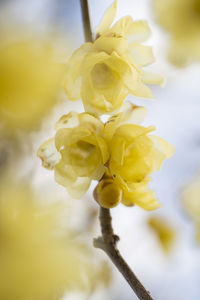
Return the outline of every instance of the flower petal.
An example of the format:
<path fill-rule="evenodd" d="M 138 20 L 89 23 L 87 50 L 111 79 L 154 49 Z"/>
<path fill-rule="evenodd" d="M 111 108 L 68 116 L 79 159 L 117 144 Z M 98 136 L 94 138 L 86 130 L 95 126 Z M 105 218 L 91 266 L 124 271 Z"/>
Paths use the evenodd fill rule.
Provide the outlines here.
<path fill-rule="evenodd" d="M 65 91 L 69 99 L 73 101 L 80 99 L 81 83 L 81 77 L 80 79 L 81 71 L 81 66 L 84 58 L 90 51 L 92 47 L 92 43 L 84 43 L 79 49 L 75 51 L 69 61 L 67 68 L 66 76 L 64 80 L 64 85 Z"/>
<path fill-rule="evenodd" d="M 138 84 L 138 72 L 133 68 L 131 64 L 128 63 L 125 59 L 120 56 L 115 52 L 113 52 L 110 57 L 110 59 L 105 61 L 105 62 L 109 67 L 120 75 L 122 82 L 123 80 L 124 85 L 128 87 L 131 91 L 135 90 Z"/>
<path fill-rule="evenodd" d="M 143 83 L 148 84 L 157 84 L 163 86 L 164 84 L 164 79 L 161 75 L 148 72 L 147 73 L 146 71 L 142 73 L 142 79 Z"/>
<path fill-rule="evenodd" d="M 175 152 L 175 150 L 168 142 L 161 138 L 157 136 L 153 135 L 149 135 L 149 138 L 152 140 L 157 151 L 156 155 L 155 156 L 155 170 L 159 170 L 161 167 L 164 159 L 167 158 L 171 157 Z"/>
<path fill-rule="evenodd" d="M 131 204 L 135 204 L 146 210 L 150 211 L 156 209 L 160 207 L 161 205 L 157 200 L 155 196 L 154 192 L 149 189 L 148 185 L 140 185 L 142 186 L 130 192 L 124 191 L 124 194 L 122 202 L 125 206 L 126 205 L 130 206 Z"/>
<path fill-rule="evenodd" d="M 130 45 L 130 54 L 135 65 L 140 66 L 145 66 L 154 62 L 155 60 L 155 56 L 154 58 L 152 47 L 150 46 L 146 46 L 136 43 L 134 43 Z"/>
<path fill-rule="evenodd" d="M 112 31 L 126 36 L 129 42 L 134 43 L 138 43 L 146 41 L 149 38 L 150 34 L 150 30 L 148 25 L 146 21 L 139 21 L 133 22 L 133 21 L 132 17 L 129 16 L 121 18 L 112 28 Z"/>
<path fill-rule="evenodd" d="M 106 12 L 101 22 L 96 31 L 97 33 L 101 34 L 108 30 L 111 25 L 113 22 L 116 16 L 117 11 L 117 7 L 118 3 L 116 0 L 109 8 Z"/>
<path fill-rule="evenodd" d="M 70 195 L 74 198 L 79 199 L 86 193 L 91 183 L 91 179 L 87 177 L 78 177 L 76 181 L 71 185 L 67 186 L 67 190 Z"/>
<path fill-rule="evenodd" d="M 74 198 L 81 198 L 85 192 L 86 192 L 90 185 L 91 181 L 92 180 L 87 177 L 77 177 L 75 173 L 70 165 L 67 165 L 62 162 L 56 166 L 54 175 L 55 177 L 55 181 L 66 188 L 70 195 Z"/>
<path fill-rule="evenodd" d="M 55 140 L 56 139 L 52 138 L 43 143 L 38 150 L 37 155 L 37 156 L 41 158 L 43 167 L 44 167 L 50 170 L 53 170 L 57 163 L 60 161 L 61 157 L 60 153 L 57 150 L 55 146 Z"/>
<path fill-rule="evenodd" d="M 146 85 L 141 82 L 140 82 L 135 90 L 131 91 L 133 95 L 137 96 L 138 97 L 144 98 L 148 98 L 152 99 L 153 97 L 153 95 L 151 89 L 146 86 Z"/>
<path fill-rule="evenodd" d="M 71 111 L 73 112 L 71 112 L 67 114 L 62 116 L 59 120 L 59 121 L 56 122 L 55 126 L 55 130 L 58 130 L 62 128 L 73 128 L 78 126 L 79 124 L 79 119 L 78 114 L 79 113 Z"/>
<path fill-rule="evenodd" d="M 137 124 L 141 123 L 144 119 L 146 115 L 146 110 L 144 107 L 140 107 L 133 104 L 129 102 L 125 102 L 122 107 L 122 112 L 119 113 L 113 116 L 111 116 L 105 125 L 105 134 L 107 139 L 110 140 L 112 137 L 116 129 L 121 125 L 130 123 Z"/>

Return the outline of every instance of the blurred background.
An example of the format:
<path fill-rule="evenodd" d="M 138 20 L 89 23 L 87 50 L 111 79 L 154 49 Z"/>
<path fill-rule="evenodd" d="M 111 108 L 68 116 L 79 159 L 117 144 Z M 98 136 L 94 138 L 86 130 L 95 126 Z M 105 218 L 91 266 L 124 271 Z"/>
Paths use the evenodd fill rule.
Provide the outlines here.
<path fill-rule="evenodd" d="M 147 44 L 153 46 L 156 62 L 151 66 L 151 70 L 163 75 L 167 81 L 163 88 L 153 86 L 154 100 L 144 100 L 129 95 L 127 99 L 136 104 L 146 106 L 148 113 L 144 125 L 155 125 L 157 134 L 172 144 L 176 149 L 175 156 L 165 161 L 161 171 L 153 175 L 151 187 L 155 192 L 162 207 L 154 212 L 146 212 L 137 207 L 128 208 L 120 205 L 112 210 L 114 232 L 120 236 L 119 248 L 122 254 L 155 300 L 195 300 L 200 299 L 199 277 L 200 273 L 200 247 L 196 239 L 196 223 L 188 216 L 183 204 L 185 189 L 196 177 L 200 169 L 200 63 L 194 63 L 184 68 L 178 68 L 170 63 L 167 58 L 170 35 L 157 23 L 153 9 L 153 0 L 119 0 L 117 19 L 123 16 L 130 15 L 136 20 L 147 20 L 153 33 Z M 92 249 L 92 238 L 97 237 L 100 231 L 98 221 L 98 206 L 92 198 L 92 192 L 95 182 L 82 200 L 70 199 L 64 188 L 55 183 L 53 173 L 42 168 L 40 160 L 36 155 L 37 150 L 43 141 L 54 135 L 54 125 L 61 115 L 73 110 L 83 112 L 82 102 L 69 102 L 62 90 L 56 91 L 55 101 L 46 104 L 44 108 L 39 107 L 40 114 L 35 112 L 36 120 L 30 121 L 34 114 L 30 112 L 23 124 L 19 126 L 19 120 L 8 121 L 2 113 L 0 156 L 0 167 L 1 177 L 8 173 L 22 181 L 28 181 L 36 193 L 42 195 L 45 203 L 60 201 L 70 207 L 70 213 L 66 216 L 68 224 L 78 236 L 79 240 Z M 39 36 L 41 40 L 50 43 L 56 61 L 65 63 L 72 52 L 84 42 L 84 38 L 80 4 L 79 0 L 28 0 L 7 0 L 0 2 L 0 37 L 3 45 L 10 40 L 20 40 L 20 36 Z M 72 291 L 64 296 L 63 300 L 101 299 L 116 300 L 123 300 L 136 299 L 127 283 L 115 269 L 101 250 L 95 249 L 93 254 L 95 260 L 101 265 L 105 263 L 105 272 L 109 276 L 110 280 L 102 280 L 107 275 L 103 274 L 90 295 L 83 291 Z M 109 0 L 89 0 L 90 16 L 93 33 L 106 10 L 113 1 Z M 168 234 L 170 246 L 166 248 L 163 242 L 169 231 L 173 234 Z M 149 218 L 163 220 L 164 224 L 157 226 Z M 18 38 L 13 33 L 15 29 L 20 33 Z M 164 233 L 157 230 L 165 226 Z M 200 189 L 196 197 L 200 200 Z M 56 74 L 63 73 L 56 68 Z M 62 223 L 67 222 L 62 215 Z M 4 107 L 0 110 L 4 112 Z"/>

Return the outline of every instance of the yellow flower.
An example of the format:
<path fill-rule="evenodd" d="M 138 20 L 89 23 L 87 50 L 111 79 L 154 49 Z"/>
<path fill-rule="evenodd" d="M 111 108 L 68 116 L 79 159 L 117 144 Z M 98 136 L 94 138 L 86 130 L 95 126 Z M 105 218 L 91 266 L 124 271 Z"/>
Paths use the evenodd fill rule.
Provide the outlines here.
<path fill-rule="evenodd" d="M 200 244 L 200 176 L 198 175 L 193 182 L 186 187 L 183 193 L 183 204 L 186 211 L 195 224 L 196 228 L 196 238 L 198 243 Z"/>
<path fill-rule="evenodd" d="M 147 210 L 151 210 L 160 207 L 153 192 L 149 190 L 148 185 L 151 173 L 156 170 L 159 170 L 164 159 L 171 156 L 173 152 L 172 148 L 165 140 L 153 135 L 147 135 L 155 128 L 151 126 L 147 128 L 137 124 L 143 119 L 146 112 L 143 107 L 138 107 L 127 102 L 123 111 L 118 114 L 111 117 L 105 125 L 98 119 L 93 116 L 86 113 L 79 114 L 72 112 L 62 117 L 56 125 L 57 132 L 55 138 L 47 141 L 38 149 L 38 155 L 42 160 L 44 168 L 55 170 L 55 180 L 60 184 L 66 187 L 69 193 L 75 198 L 79 198 L 86 192 L 90 185 L 92 179 L 97 180 L 101 180 L 95 191 L 95 198 L 100 205 L 106 208 L 110 208 L 116 206 L 120 201 L 124 204 L 128 206 L 136 204 Z M 136 124 L 129 124 L 132 122 Z"/>
<path fill-rule="evenodd" d="M 144 84 L 162 84 L 163 80 L 161 76 L 143 71 L 142 67 L 150 64 L 154 62 L 154 58 L 151 47 L 140 44 L 148 38 L 150 31 L 146 22 L 142 21 L 138 21 L 134 22 L 131 17 L 125 17 L 121 19 L 112 27 L 110 27 L 114 20 L 117 6 L 117 2 L 114 2 L 105 15 L 97 31 L 97 39 L 92 43 L 86 43 L 76 50 L 69 61 L 64 84 L 66 93 L 69 99 L 74 101 L 82 98 L 85 109 L 88 112 L 100 115 L 106 113 L 112 113 L 120 108 L 128 94 L 132 94 L 139 97 L 152 98 L 152 91 Z"/>
<path fill-rule="evenodd" d="M 5 185 L 1 185 L 0 200 L 0 266 L 1 270 L 0 291 L 0 299 L 11 300 L 26 300 L 30 299 L 37 300 L 44 300 L 59 299 L 68 289 L 85 288 L 85 280 L 83 274 L 87 275 L 87 264 L 82 254 L 80 245 L 76 243 L 61 228 L 57 223 L 58 212 L 55 206 L 47 208 L 41 206 L 36 202 L 32 193 L 28 186 L 22 185 L 18 183 L 12 184 L 8 181 Z"/>
<path fill-rule="evenodd" d="M 60 81 L 62 72 L 61 64 L 56 63 L 53 59 L 53 54 L 47 41 L 42 40 L 36 37 L 31 37 L 8 43 L 2 43 L 0 50 L 0 114 L 1 122 L 12 132 L 18 129 L 29 130 L 35 128 L 39 124 L 42 118 L 56 102 L 56 95 L 61 85 Z"/>
<path fill-rule="evenodd" d="M 169 58 L 172 63 L 178 66 L 183 66 L 193 61 L 199 61 L 200 59 L 200 0 L 154 0 L 154 8 L 157 20 L 164 29 L 170 33 L 171 37 L 171 41 L 169 51 Z"/>
<path fill-rule="evenodd" d="M 121 113 L 110 118 L 110 119 L 105 126 L 105 132 L 109 146 L 110 152 L 110 157 L 108 167 L 110 173 L 113 179 L 123 189 L 123 196 L 122 203 L 128 206 L 136 204 L 147 210 L 151 210 L 160 206 L 153 192 L 149 190 L 148 185 L 151 173 L 160 169 L 164 159 L 170 157 L 174 151 L 170 145 L 164 140 L 159 137 L 148 134 L 155 128 L 151 126 L 146 128 L 137 124 L 145 114 L 145 109 L 141 107 L 137 107 L 127 103 L 127 108 Z M 130 120 L 134 121 L 135 124 L 129 124 Z"/>
<path fill-rule="evenodd" d="M 174 244 L 176 235 L 175 231 L 172 227 L 172 226 L 168 224 L 169 223 L 162 219 L 164 218 L 154 216 L 149 218 L 148 223 L 149 226 L 154 232 L 157 236 L 164 252 L 168 253 L 171 251 Z"/>
<path fill-rule="evenodd" d="M 106 142 L 103 138 L 103 133 L 104 125 L 100 120 L 86 113 L 79 114 L 74 112 L 72 112 L 60 118 L 56 126 L 56 131 L 55 139 L 50 139 L 42 145 L 38 151 L 38 156 L 43 160 L 43 166 L 49 169 L 54 169 L 55 173 L 55 180 L 60 184 L 66 187 L 69 193 L 75 198 L 79 198 L 86 192 L 90 185 L 92 179 L 96 180 L 100 180 L 105 172 L 106 168 L 104 166 L 108 159 L 109 155 Z"/>

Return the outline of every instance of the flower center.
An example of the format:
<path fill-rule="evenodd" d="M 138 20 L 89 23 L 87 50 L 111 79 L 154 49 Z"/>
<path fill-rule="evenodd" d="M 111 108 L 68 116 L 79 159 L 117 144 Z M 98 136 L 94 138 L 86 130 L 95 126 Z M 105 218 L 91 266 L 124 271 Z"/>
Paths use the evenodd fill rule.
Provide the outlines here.
<path fill-rule="evenodd" d="M 113 77 L 114 77 L 111 70 L 110 69 L 105 63 L 97 63 L 92 70 L 91 74 L 93 82 L 95 88 L 97 88 L 101 89 L 110 87 L 114 79 Z"/>
<path fill-rule="evenodd" d="M 75 159 L 75 156 L 77 160 L 87 159 L 87 158 L 91 156 L 91 154 L 95 151 L 96 147 L 93 145 L 86 142 L 79 140 L 81 141 L 79 141 L 71 147 L 71 153 Z"/>

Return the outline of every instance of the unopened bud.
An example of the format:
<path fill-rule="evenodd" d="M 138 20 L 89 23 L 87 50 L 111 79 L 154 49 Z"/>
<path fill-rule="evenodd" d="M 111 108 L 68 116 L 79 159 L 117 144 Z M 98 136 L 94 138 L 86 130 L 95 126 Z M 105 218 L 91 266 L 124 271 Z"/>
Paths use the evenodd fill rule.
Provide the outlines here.
<path fill-rule="evenodd" d="M 122 200 L 122 196 L 123 192 L 121 188 L 110 178 L 106 178 L 108 179 L 104 179 L 99 182 L 94 191 L 94 197 L 95 199 L 102 207 L 107 208 L 112 208 L 118 205 L 118 203 Z"/>

